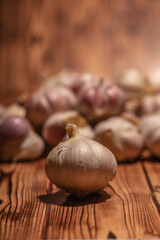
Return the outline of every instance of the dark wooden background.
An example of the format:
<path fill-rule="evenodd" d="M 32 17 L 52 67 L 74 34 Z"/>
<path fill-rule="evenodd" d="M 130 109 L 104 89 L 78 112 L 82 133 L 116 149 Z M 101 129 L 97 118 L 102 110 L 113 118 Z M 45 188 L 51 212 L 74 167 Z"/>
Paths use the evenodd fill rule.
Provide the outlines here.
<path fill-rule="evenodd" d="M 115 81 L 120 73 L 128 67 L 135 67 L 143 71 L 148 74 L 152 74 L 159 67 L 160 59 L 160 0 L 33 0 L 0 0 L 0 101 L 3 102 L 9 95 L 8 101 L 27 91 L 33 90 L 42 82 L 42 76 L 49 76 L 64 67 L 74 68 L 87 71 L 108 77 Z"/>

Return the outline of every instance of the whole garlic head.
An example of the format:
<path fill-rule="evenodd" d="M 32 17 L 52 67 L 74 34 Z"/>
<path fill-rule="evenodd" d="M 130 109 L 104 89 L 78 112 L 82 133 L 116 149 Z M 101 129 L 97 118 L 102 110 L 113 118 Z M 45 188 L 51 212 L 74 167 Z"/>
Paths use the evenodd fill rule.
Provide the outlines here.
<path fill-rule="evenodd" d="M 89 121 L 94 123 L 112 116 L 116 115 L 120 113 L 124 110 L 125 104 L 125 99 L 126 101 L 125 95 L 121 89 L 115 85 L 108 82 L 104 80 L 103 82 L 103 80 L 97 84 L 93 85 L 89 85 L 83 88 L 79 94 L 78 97 L 78 108 L 79 112 L 86 116 Z"/>
<path fill-rule="evenodd" d="M 144 116 L 141 120 L 140 124 L 139 129 L 144 138 L 144 141 L 146 146 L 155 156 L 160 157 L 160 113 L 155 113 L 157 114 L 147 115 L 149 116 Z"/>
<path fill-rule="evenodd" d="M 42 131 L 42 135 L 43 137 L 49 145 L 54 146 L 58 144 L 61 140 L 65 138 L 66 140 L 68 135 L 66 133 L 65 126 L 70 123 L 75 124 L 78 126 L 79 131 L 82 136 L 92 139 L 94 138 L 94 132 L 90 125 L 87 123 L 86 119 L 77 112 L 75 111 L 63 111 L 65 112 L 61 112 L 53 114 L 46 120 L 43 126 Z"/>
<path fill-rule="evenodd" d="M 77 100 L 76 96 L 75 95 L 71 90 L 64 86 L 56 85 L 50 88 L 42 89 L 41 89 L 36 92 L 30 97 L 26 103 L 27 115 L 28 119 L 34 124 L 32 125 L 38 126 L 42 125 L 47 118 L 53 113 L 62 111 L 71 110 L 76 108 Z"/>
<path fill-rule="evenodd" d="M 49 154 L 46 160 L 45 166 L 46 174 L 50 181 L 59 187 L 67 191 L 80 198 L 82 198 L 89 194 L 99 191 L 106 187 L 109 182 L 114 178 L 116 172 L 117 166 L 116 160 L 113 154 L 106 148 L 104 146 L 93 140 L 88 139 L 79 135 L 77 126 L 73 124 L 69 124 L 66 128 L 70 138 L 64 142 L 60 142 Z"/>
<path fill-rule="evenodd" d="M 120 117 L 113 117 L 109 119 L 98 123 L 95 127 L 95 140 L 99 142 L 108 148 L 115 156 L 118 162 L 125 161 L 133 160 L 138 157 L 142 149 L 143 145 L 143 139 L 139 132 L 134 124 Z"/>

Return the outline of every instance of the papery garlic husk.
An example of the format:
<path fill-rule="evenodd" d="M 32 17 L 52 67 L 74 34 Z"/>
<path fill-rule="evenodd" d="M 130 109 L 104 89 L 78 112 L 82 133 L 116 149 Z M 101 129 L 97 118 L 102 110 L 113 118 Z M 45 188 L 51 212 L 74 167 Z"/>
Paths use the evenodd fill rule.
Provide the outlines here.
<path fill-rule="evenodd" d="M 50 181 L 57 186 L 76 196 L 77 197 L 82 198 L 91 193 L 100 191 L 106 187 L 109 182 L 114 178 L 116 172 L 117 166 L 116 160 L 113 154 L 106 148 L 102 145 L 95 141 L 81 136 L 78 132 L 78 128 L 73 124 L 69 124 L 66 128 L 70 138 L 69 140 L 59 143 L 49 154 L 46 160 L 45 166 L 46 174 Z"/>
<path fill-rule="evenodd" d="M 53 86 L 52 88 L 48 88 L 43 90 L 40 90 L 36 92 L 30 97 L 26 103 L 27 112 L 27 116 L 29 120 L 34 124 L 32 125 L 38 126 L 42 125 L 47 118 L 53 113 L 62 111 L 75 109 L 77 104 L 77 99 L 74 93 L 69 89 L 63 86 Z"/>
<path fill-rule="evenodd" d="M 155 114 L 142 117 L 140 124 L 139 129 L 144 138 L 145 145 L 155 156 L 160 157 L 160 111 L 159 113 L 155 113 Z"/>
<path fill-rule="evenodd" d="M 0 123 L 6 118 L 10 116 L 14 116 L 25 117 L 26 115 L 26 110 L 25 108 L 21 106 L 16 103 L 13 104 L 5 108 L 1 116 L 0 117 Z"/>
<path fill-rule="evenodd" d="M 78 128 L 81 135 L 88 138 L 93 139 L 94 137 L 94 132 L 91 126 L 87 123 L 86 119 L 77 112 L 75 111 L 63 111 L 65 112 L 61 112 L 53 114 L 46 120 L 43 126 L 42 131 L 42 135 L 43 137 L 49 145 L 54 146 L 58 144 L 62 139 L 67 139 L 68 134 L 66 134 L 65 126 L 70 123 L 75 124 L 76 124 Z"/>
<path fill-rule="evenodd" d="M 95 127 L 95 140 L 99 142 L 108 148 L 115 156 L 118 162 L 126 161 L 130 161 L 136 159 L 140 154 L 143 147 L 143 138 L 139 132 L 138 131 L 136 126 L 130 122 L 120 117 L 113 117 L 109 119 L 98 123 Z"/>
<path fill-rule="evenodd" d="M 38 134 L 31 130 L 28 134 L 24 140 L 20 145 L 16 153 L 13 157 L 13 161 L 33 160 L 39 157 L 43 154 L 45 148 L 45 144 L 43 140 Z"/>
<path fill-rule="evenodd" d="M 17 151 L 18 150 L 20 145 L 28 134 L 28 131 L 29 133 L 31 127 L 30 124 L 26 118 L 18 116 L 9 116 L 5 118 L 3 118 L 3 120 L 0 124 L 0 161 L 5 161 L 10 160 Z"/>
<path fill-rule="evenodd" d="M 149 81 L 148 80 L 146 76 L 141 72 L 135 69 L 129 69 L 122 73 L 122 74 L 117 81 L 118 86 L 124 90 L 126 94 L 128 99 L 133 98 L 141 97 L 145 95 L 149 91 L 150 87 Z"/>
<path fill-rule="evenodd" d="M 151 114 L 155 112 L 160 110 L 160 94 L 153 94 L 151 95 L 147 95 L 142 98 L 141 105 L 141 114 Z"/>
<path fill-rule="evenodd" d="M 125 95 L 121 89 L 115 85 L 102 80 L 98 85 L 88 86 L 82 89 L 78 96 L 78 108 L 79 112 L 86 116 L 89 121 L 89 122 L 94 123 L 99 122 L 99 121 L 118 114 L 122 112 L 124 109 L 126 100 Z"/>

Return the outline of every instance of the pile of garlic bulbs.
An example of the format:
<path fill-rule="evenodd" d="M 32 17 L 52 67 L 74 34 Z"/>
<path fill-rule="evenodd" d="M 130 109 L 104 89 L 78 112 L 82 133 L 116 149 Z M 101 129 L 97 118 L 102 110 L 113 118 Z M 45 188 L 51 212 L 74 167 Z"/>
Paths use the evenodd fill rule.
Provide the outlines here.
<path fill-rule="evenodd" d="M 113 152 L 118 162 L 131 161 L 141 157 L 141 154 L 144 148 L 148 148 L 154 155 L 159 156 L 154 150 L 153 152 L 147 143 L 146 145 L 146 136 L 141 129 L 144 114 L 145 115 L 151 115 L 160 111 L 160 91 L 158 91 L 154 80 L 153 82 L 140 71 L 133 69 L 129 69 L 120 75 L 115 84 L 107 79 L 85 72 L 81 72 L 64 69 L 57 74 L 45 79 L 42 85 L 33 93 L 28 96 L 21 107 L 22 102 L 18 102 L 6 107 L 0 104 L 0 138 L 2 143 L 0 149 L 1 150 L 0 161 L 34 159 L 43 155 L 47 146 L 54 147 L 61 141 L 69 139 L 65 129 L 66 124 L 76 124 L 81 135 L 90 139 L 93 139 L 101 143 Z M 30 127 L 27 135 L 17 141 L 16 130 L 16 126 L 11 124 L 11 133 L 13 129 L 15 140 L 13 136 L 12 143 L 17 144 L 13 152 L 9 153 L 5 156 L 7 145 L 11 140 L 9 136 L 7 140 L 8 131 L 6 127 L 9 121 L 16 122 L 15 117 L 22 118 L 21 122 L 27 121 Z M 34 146 L 35 152 L 33 150 L 30 146 Z M 37 142 L 36 148 L 33 142 Z M 11 115 L 11 119 L 7 120 Z M 21 123 L 25 127 L 25 123 Z"/>
<path fill-rule="evenodd" d="M 45 80 L 40 88 L 25 99 L 20 99 L 12 105 L 6 107 L 0 104 L 0 162 L 11 161 L 22 161 L 32 160 L 42 157 L 46 157 L 46 162 L 45 166 L 46 174 L 51 182 L 79 198 L 83 198 L 87 195 L 104 189 L 110 181 L 114 178 L 117 168 L 117 163 L 134 161 L 140 159 L 144 149 L 148 149 L 153 156 L 160 157 L 160 88 L 156 87 L 155 80 L 153 82 L 138 70 L 129 69 L 119 76 L 115 85 L 107 79 L 86 72 L 70 71 L 65 69 L 57 74 Z M 159 81 L 157 86 L 160 86 Z"/>

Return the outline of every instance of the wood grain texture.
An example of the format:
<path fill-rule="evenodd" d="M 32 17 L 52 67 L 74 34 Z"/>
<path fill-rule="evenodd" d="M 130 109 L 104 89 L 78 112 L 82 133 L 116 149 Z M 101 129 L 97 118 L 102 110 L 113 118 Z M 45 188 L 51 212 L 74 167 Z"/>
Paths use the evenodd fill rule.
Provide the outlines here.
<path fill-rule="evenodd" d="M 63 190 L 57 188 L 48 181 L 44 171 L 44 159 L 35 162 L 12 164 L 0 164 L 1 171 L 0 192 L 0 239 L 85 239 L 128 238 L 160 238 L 160 217 L 159 200 L 157 196 L 151 191 L 150 186 L 146 177 L 146 171 L 152 175 L 149 175 L 155 184 L 159 174 L 157 168 L 159 169 L 159 163 L 143 163 L 139 162 L 131 164 L 119 164 L 118 171 L 116 177 L 105 190 L 94 194 L 83 200 L 77 200 Z"/>
<path fill-rule="evenodd" d="M 160 47 L 159 43 L 160 35 L 160 30 L 159 26 L 160 18 L 160 1 L 156 0 L 136 0 L 132 1 L 128 0 L 118 0 L 118 5 L 116 0 L 67 0 L 37 0 L 34 1 L 30 0 L 23 1 L 19 0 L 0 0 L 0 101 L 5 101 L 4 96 L 9 95 L 8 103 L 23 93 L 32 91 L 38 87 L 42 80 L 42 75 L 49 76 L 64 67 L 73 68 L 98 74 L 99 75 L 108 77 L 115 81 L 121 72 L 129 67 L 135 67 L 149 74 L 153 74 L 159 66 L 160 58 Z"/>

